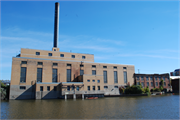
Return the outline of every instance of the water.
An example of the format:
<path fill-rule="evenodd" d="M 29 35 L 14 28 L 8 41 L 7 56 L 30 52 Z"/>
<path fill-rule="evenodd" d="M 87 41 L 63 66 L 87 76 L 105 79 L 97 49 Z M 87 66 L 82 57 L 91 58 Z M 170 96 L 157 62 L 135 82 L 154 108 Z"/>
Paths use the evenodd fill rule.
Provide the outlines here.
<path fill-rule="evenodd" d="M 87 100 L 77 99 L 75 100 L 71 99 L 65 100 L 61 99 L 47 100 L 17 100 L 1 101 L 1 119 L 41 119 L 96 119 L 179 119 L 179 95 L 166 94 L 168 95 L 149 96 L 133 97 L 109 97 L 101 98 L 94 100 Z"/>

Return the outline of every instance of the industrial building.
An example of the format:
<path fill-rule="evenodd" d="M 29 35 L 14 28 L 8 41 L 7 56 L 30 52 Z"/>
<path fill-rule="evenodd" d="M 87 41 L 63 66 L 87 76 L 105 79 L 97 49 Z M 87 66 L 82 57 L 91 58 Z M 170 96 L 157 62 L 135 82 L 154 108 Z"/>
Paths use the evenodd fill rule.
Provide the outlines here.
<path fill-rule="evenodd" d="M 58 24 L 59 18 L 59 3 L 55 3 L 55 12 L 54 39 L 54 43 L 52 51 L 41 50 L 31 49 L 27 49 L 21 48 L 21 53 L 17 56 L 12 59 L 11 83 L 10 88 L 10 99 L 41 99 L 72 98 L 83 98 L 87 96 L 95 96 L 102 97 L 105 95 L 120 95 L 119 88 L 121 86 L 126 86 L 127 84 L 134 85 L 134 77 L 133 79 L 134 71 L 134 66 L 132 65 L 111 64 L 99 63 L 94 62 L 94 54 L 84 54 L 67 52 L 63 52 L 59 51 L 58 44 L 57 45 L 58 40 L 59 22 Z"/>

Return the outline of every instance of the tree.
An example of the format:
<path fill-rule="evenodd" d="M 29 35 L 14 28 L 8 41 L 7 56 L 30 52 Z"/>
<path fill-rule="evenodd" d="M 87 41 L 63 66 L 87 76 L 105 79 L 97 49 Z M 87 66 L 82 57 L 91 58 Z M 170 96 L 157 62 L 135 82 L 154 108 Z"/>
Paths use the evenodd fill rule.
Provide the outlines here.
<path fill-rule="evenodd" d="M 161 78 L 159 89 L 161 90 L 159 91 L 163 91 L 164 87 L 164 83 L 162 79 Z"/>

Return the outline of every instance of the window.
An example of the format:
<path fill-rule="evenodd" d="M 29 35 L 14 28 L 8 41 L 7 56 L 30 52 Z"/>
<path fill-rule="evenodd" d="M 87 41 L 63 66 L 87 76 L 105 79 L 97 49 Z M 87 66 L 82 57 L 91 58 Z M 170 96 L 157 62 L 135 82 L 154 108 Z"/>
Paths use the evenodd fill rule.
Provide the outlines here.
<path fill-rule="evenodd" d="M 80 75 L 83 75 L 84 74 L 84 70 L 80 70 Z"/>
<path fill-rule="evenodd" d="M 135 77 L 138 79 L 136 80 L 139 80 L 139 76 Z"/>
<path fill-rule="evenodd" d="M 71 69 L 67 69 L 67 82 L 71 82 Z"/>
<path fill-rule="evenodd" d="M 96 65 L 92 65 L 92 68 L 96 68 Z"/>
<path fill-rule="evenodd" d="M 75 58 L 75 55 L 71 55 L 72 58 Z"/>
<path fill-rule="evenodd" d="M 50 86 L 47 86 L 47 91 L 50 91 Z"/>
<path fill-rule="evenodd" d="M 52 69 L 52 82 L 57 82 L 57 69 Z"/>
<path fill-rule="evenodd" d="M 144 82 L 141 82 L 142 87 L 144 87 Z"/>
<path fill-rule="evenodd" d="M 42 82 L 42 68 L 37 68 L 37 82 Z"/>
<path fill-rule="evenodd" d="M 76 90 L 79 91 L 79 86 L 78 87 L 77 85 Z"/>
<path fill-rule="evenodd" d="M 92 80 L 92 82 L 95 82 L 95 80 Z"/>
<path fill-rule="evenodd" d="M 166 82 L 164 82 L 164 86 L 166 87 Z"/>
<path fill-rule="evenodd" d="M 72 90 L 74 90 L 75 86 L 72 86 Z"/>
<path fill-rule="evenodd" d="M 149 87 L 149 82 L 147 82 L 147 86 Z"/>
<path fill-rule="evenodd" d="M 143 81 L 143 76 L 141 76 L 141 81 Z"/>
<path fill-rule="evenodd" d="M 95 90 L 95 86 L 93 86 L 93 90 Z"/>
<path fill-rule="evenodd" d="M 21 73 L 20 78 L 20 82 L 26 82 L 26 67 L 21 67 Z"/>
<path fill-rule="evenodd" d="M 43 62 L 38 62 L 37 65 L 43 65 Z"/>
<path fill-rule="evenodd" d="M 53 66 L 58 66 L 58 63 L 53 63 Z"/>
<path fill-rule="evenodd" d="M 126 69 L 126 67 L 123 67 L 123 69 Z"/>
<path fill-rule="evenodd" d="M 90 82 L 90 80 L 87 80 L 87 82 Z"/>
<path fill-rule="evenodd" d="M 155 76 L 155 80 L 157 81 L 157 76 Z"/>
<path fill-rule="evenodd" d="M 107 71 L 103 71 L 103 73 L 104 83 L 107 83 Z"/>
<path fill-rule="evenodd" d="M 27 61 L 21 61 L 21 64 L 27 64 Z"/>
<path fill-rule="evenodd" d="M 57 87 L 55 85 L 54 87 L 54 91 L 57 91 Z"/>
<path fill-rule="evenodd" d="M 107 66 L 103 66 L 103 68 L 107 68 Z"/>
<path fill-rule="evenodd" d="M 98 90 L 100 90 L 100 86 L 98 86 Z"/>
<path fill-rule="evenodd" d="M 22 90 L 25 90 L 26 88 L 26 86 L 20 86 L 21 91 Z"/>
<path fill-rule="evenodd" d="M 146 75 L 146 81 L 150 80 L 149 79 L 148 75 L 147 77 Z"/>
<path fill-rule="evenodd" d="M 64 57 L 64 54 L 60 54 L 60 57 Z"/>
<path fill-rule="evenodd" d="M 151 82 L 151 87 L 153 87 L 153 82 Z"/>
<path fill-rule="evenodd" d="M 40 91 L 43 91 L 43 86 L 40 86 Z"/>
<path fill-rule="evenodd" d="M 90 86 L 87 86 L 87 87 L 90 92 Z"/>
<path fill-rule="evenodd" d="M 67 64 L 67 66 L 71 66 L 71 64 Z"/>
<path fill-rule="evenodd" d="M 84 67 L 84 65 L 80 65 L 80 67 Z"/>
<path fill-rule="evenodd" d="M 158 82 L 156 82 L 156 86 L 158 86 Z"/>
<path fill-rule="evenodd" d="M 150 80 L 153 81 L 152 76 L 150 76 Z"/>
<path fill-rule="evenodd" d="M 159 75 L 159 80 L 161 80 L 161 77 Z"/>
<path fill-rule="evenodd" d="M 92 75 L 96 75 L 96 70 L 92 70 Z"/>
<path fill-rule="evenodd" d="M 118 71 L 114 71 L 114 83 L 118 83 L 117 72 Z"/>
<path fill-rule="evenodd" d="M 67 86 L 67 91 L 70 91 L 70 86 Z"/>
<path fill-rule="evenodd" d="M 124 76 L 124 83 L 127 83 L 127 72 L 125 71 L 123 72 Z"/>
<path fill-rule="evenodd" d="M 108 89 L 108 86 L 104 86 L 104 89 Z"/>
<path fill-rule="evenodd" d="M 137 82 L 137 85 L 140 85 L 140 82 Z"/>
<path fill-rule="evenodd" d="M 56 51 L 56 49 L 53 50 Z"/>
<path fill-rule="evenodd" d="M 114 86 L 114 88 L 118 88 L 118 86 Z"/>
<path fill-rule="evenodd" d="M 112 67 L 115 69 L 117 69 L 117 66 Z"/>
<path fill-rule="evenodd" d="M 40 52 L 36 52 L 36 55 L 40 55 Z"/>
<path fill-rule="evenodd" d="M 83 56 L 82 55 L 82 59 L 85 59 L 87 57 Z"/>
<path fill-rule="evenodd" d="M 48 56 L 52 56 L 52 53 L 48 53 Z"/>
<path fill-rule="evenodd" d="M 100 80 L 97 80 L 97 83 L 100 83 Z"/>
<path fill-rule="evenodd" d="M 165 81 L 165 77 L 163 77 L 164 82 Z"/>

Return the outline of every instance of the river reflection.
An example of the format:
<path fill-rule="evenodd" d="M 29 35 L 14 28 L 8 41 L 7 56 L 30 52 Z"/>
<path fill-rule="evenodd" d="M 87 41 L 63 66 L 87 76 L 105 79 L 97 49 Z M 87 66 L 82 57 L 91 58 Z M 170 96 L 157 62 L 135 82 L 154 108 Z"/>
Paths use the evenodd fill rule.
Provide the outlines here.
<path fill-rule="evenodd" d="M 179 95 L 166 94 L 168 95 L 154 96 L 131 97 L 109 97 L 101 98 L 94 100 L 85 100 L 77 99 L 75 100 L 71 99 L 65 100 L 61 99 L 49 100 L 17 100 L 1 101 L 1 119 L 12 119 L 10 118 L 17 119 L 54 119 L 107 119 L 105 118 L 112 119 L 167 119 L 179 119 Z"/>

